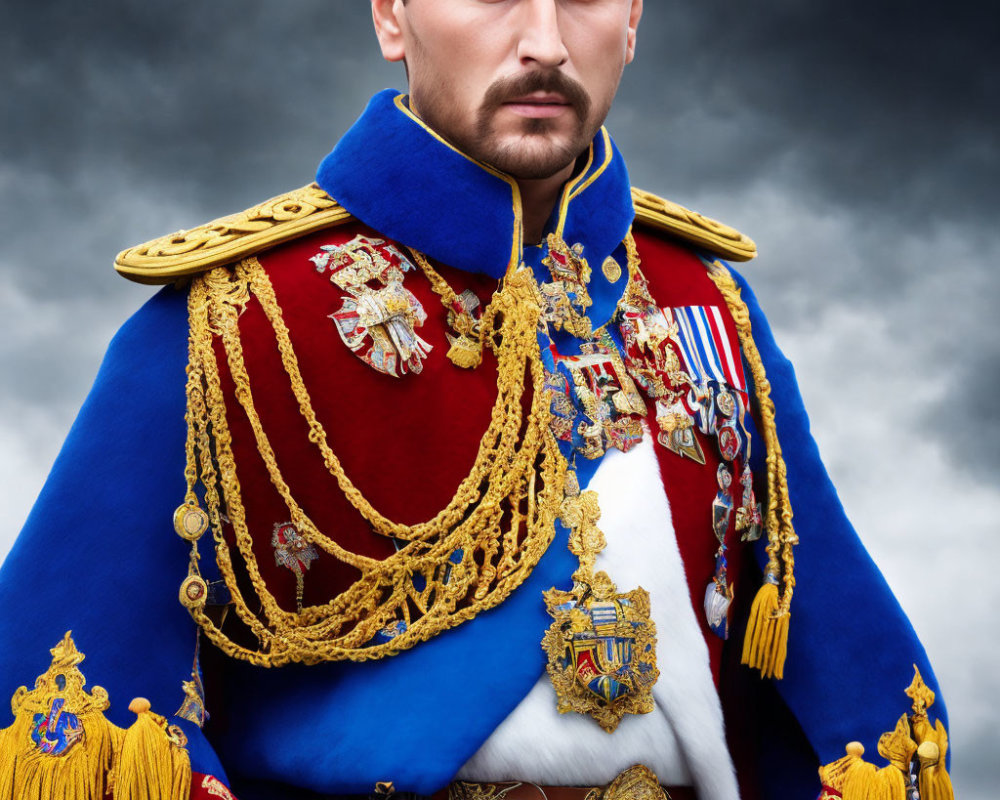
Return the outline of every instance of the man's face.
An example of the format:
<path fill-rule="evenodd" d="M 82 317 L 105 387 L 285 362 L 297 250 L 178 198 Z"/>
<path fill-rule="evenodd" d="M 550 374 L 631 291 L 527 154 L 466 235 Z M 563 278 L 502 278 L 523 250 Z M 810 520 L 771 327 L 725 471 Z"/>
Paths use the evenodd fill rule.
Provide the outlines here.
<path fill-rule="evenodd" d="M 468 155 L 521 179 L 547 178 L 568 167 L 589 144 L 606 117 L 625 65 L 632 60 L 642 0 L 407 0 L 373 0 L 373 11 L 384 56 L 391 60 L 406 59 L 411 106 L 428 125 Z"/>

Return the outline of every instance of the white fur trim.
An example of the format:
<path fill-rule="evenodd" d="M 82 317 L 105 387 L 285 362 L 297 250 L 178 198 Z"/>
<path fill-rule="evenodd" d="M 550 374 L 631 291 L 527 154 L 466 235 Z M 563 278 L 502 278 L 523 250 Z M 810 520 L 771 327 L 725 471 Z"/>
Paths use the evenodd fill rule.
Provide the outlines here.
<path fill-rule="evenodd" d="M 483 782 L 518 780 L 550 785 L 605 785 L 628 766 L 641 762 L 653 770 L 664 785 L 693 785 L 700 797 L 710 800 L 738 800 L 738 791 L 731 759 L 725 742 L 722 713 L 710 671 L 708 650 L 695 617 L 651 434 L 647 431 L 642 442 L 627 454 L 609 450 L 588 487 L 598 492 L 602 514 L 600 524 L 609 544 L 598 557 L 596 568 L 606 570 L 622 592 L 642 585 L 650 594 L 652 617 L 657 627 L 657 660 L 661 673 L 653 691 L 656 708 L 651 714 L 626 717 L 613 734 L 606 734 L 590 717 L 557 713 L 555 695 L 546 674 L 458 773 L 460 779 Z"/>

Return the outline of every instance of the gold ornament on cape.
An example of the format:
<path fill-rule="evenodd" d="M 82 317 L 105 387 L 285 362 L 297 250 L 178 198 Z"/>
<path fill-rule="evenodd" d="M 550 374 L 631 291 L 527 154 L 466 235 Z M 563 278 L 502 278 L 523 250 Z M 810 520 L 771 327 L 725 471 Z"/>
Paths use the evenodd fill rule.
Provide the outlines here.
<path fill-rule="evenodd" d="M 113 793 L 116 798 L 161 798 L 165 800 L 189 800 L 191 772 L 185 737 L 178 727 L 168 725 L 165 718 L 152 712 L 148 701 L 138 697 L 128 706 L 138 717 L 127 730 L 114 725 L 104 717 L 111 704 L 108 692 L 99 686 L 86 690 L 86 678 L 78 666 L 85 660 L 68 631 L 51 651 L 51 666 L 37 678 L 31 691 L 22 685 L 12 696 L 13 725 L 0 731 L 0 800 L 104 800 Z"/>
<path fill-rule="evenodd" d="M 923 680 L 918 668 L 914 664 L 914 679 L 904 693 L 912 700 L 912 713 L 901 715 L 893 729 L 880 737 L 877 747 L 879 754 L 890 763 L 882 768 L 863 760 L 865 749 L 859 741 L 846 744 L 845 756 L 820 768 L 819 773 L 824 790 L 820 800 L 866 800 L 873 797 L 897 800 L 918 796 L 923 800 L 954 800 L 954 791 L 946 766 L 948 739 L 947 731 L 939 719 L 931 726 L 927 711 L 934 704 L 935 694 Z"/>
<path fill-rule="evenodd" d="M 541 643 L 547 655 L 547 671 L 556 693 L 559 713 L 575 712 L 591 716 L 608 733 L 613 732 L 626 714 L 650 713 L 654 707 L 652 688 L 659 676 L 656 660 L 656 628 L 650 617 L 649 594 L 640 587 L 625 593 L 618 593 L 616 585 L 604 571 L 593 571 L 596 556 L 606 545 L 604 534 L 596 525 L 600 515 L 597 493 L 592 491 L 579 492 L 574 478 L 561 510 L 561 520 L 570 529 L 569 550 L 579 558 L 580 566 L 573 576 L 574 586 L 568 591 L 552 589 L 544 593 L 547 611 L 554 618 Z"/>

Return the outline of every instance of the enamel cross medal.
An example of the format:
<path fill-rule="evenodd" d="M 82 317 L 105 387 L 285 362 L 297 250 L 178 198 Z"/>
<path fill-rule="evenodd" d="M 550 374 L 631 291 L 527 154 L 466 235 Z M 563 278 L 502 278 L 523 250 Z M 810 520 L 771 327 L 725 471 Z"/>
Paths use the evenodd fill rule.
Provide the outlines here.
<path fill-rule="evenodd" d="M 418 299 L 402 285 L 404 273 L 414 269 L 413 264 L 393 245 L 383 240 L 357 236 L 341 246 L 326 245 L 310 259 L 321 274 L 329 271 L 331 282 L 347 293 L 339 310 L 330 315 L 344 343 L 360 358 L 378 371 L 395 377 L 422 371 L 424 361 L 432 347 L 416 333 L 416 328 L 422 326 L 427 316 Z"/>

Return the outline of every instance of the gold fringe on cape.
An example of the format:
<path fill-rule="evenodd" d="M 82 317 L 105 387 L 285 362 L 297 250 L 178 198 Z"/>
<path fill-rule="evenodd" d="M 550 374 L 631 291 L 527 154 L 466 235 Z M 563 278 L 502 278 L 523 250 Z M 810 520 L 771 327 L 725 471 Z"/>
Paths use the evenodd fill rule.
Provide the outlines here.
<path fill-rule="evenodd" d="M 166 720 L 149 712 L 147 701 L 145 711 L 127 731 L 109 722 L 103 714 L 111 706 L 107 691 L 98 686 L 85 690 L 86 680 L 78 665 L 86 658 L 77 649 L 69 631 L 51 651 L 52 661 L 48 670 L 37 678 L 33 691 L 22 685 L 12 697 L 13 724 L 0 732 L 0 800 L 103 800 L 113 791 L 114 800 L 188 800 L 191 771 L 181 732 L 177 728 L 173 741 L 168 738 Z M 150 733 L 150 719 L 157 732 L 156 737 Z"/>
<path fill-rule="evenodd" d="M 848 743 L 844 757 L 820 768 L 819 775 L 824 788 L 833 791 L 845 800 L 906 800 L 912 789 L 918 789 L 921 800 L 954 800 L 954 792 L 945 764 L 947 748 L 947 732 L 939 719 L 931 727 L 926 710 L 934 703 L 935 694 L 923 681 L 915 665 L 915 678 L 905 693 L 913 699 L 913 714 L 902 714 L 893 730 L 882 735 L 878 743 L 878 752 L 890 763 L 881 769 L 863 760 L 864 748 L 859 742 Z M 916 786 L 911 781 L 911 768 L 915 754 L 917 759 Z M 823 797 L 837 796 L 826 792 Z"/>

